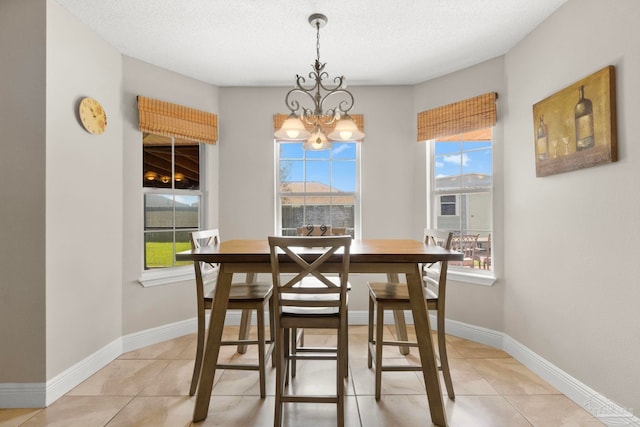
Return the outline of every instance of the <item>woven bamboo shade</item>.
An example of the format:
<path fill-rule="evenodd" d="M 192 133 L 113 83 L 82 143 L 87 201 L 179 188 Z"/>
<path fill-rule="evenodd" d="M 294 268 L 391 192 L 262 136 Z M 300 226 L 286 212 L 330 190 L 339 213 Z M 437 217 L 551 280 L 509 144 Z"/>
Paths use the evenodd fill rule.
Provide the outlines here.
<path fill-rule="evenodd" d="M 424 141 L 436 138 L 494 126 L 497 120 L 496 105 L 497 93 L 491 92 L 454 103 L 418 113 L 417 122 L 418 122 L 417 141 Z"/>
<path fill-rule="evenodd" d="M 216 144 L 218 135 L 217 132 L 217 115 L 172 103 L 144 97 L 139 95 L 137 98 L 139 115 L 139 127 L 141 131 L 161 135 L 170 136 L 211 144 Z"/>
<path fill-rule="evenodd" d="M 280 129 L 283 123 L 289 115 L 286 114 L 274 114 L 273 118 L 274 132 Z M 356 124 L 359 130 L 364 131 L 364 116 L 361 114 L 351 114 L 349 115 Z M 333 124 L 324 126 L 323 127 L 325 134 L 329 133 L 333 130 L 335 126 L 335 121 Z M 313 132 L 313 125 L 305 124 L 305 126 L 309 132 Z"/>

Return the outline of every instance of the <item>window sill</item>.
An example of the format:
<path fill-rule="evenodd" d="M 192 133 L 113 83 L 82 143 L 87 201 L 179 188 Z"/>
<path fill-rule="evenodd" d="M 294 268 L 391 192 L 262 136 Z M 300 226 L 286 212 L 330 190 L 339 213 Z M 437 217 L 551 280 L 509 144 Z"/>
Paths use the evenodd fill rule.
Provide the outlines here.
<path fill-rule="evenodd" d="M 465 270 L 449 268 L 447 274 L 448 281 L 449 280 L 486 286 L 493 286 L 497 280 L 493 272 L 483 271 L 476 269 L 475 271 L 472 269 Z"/>
<path fill-rule="evenodd" d="M 184 267 L 168 268 L 164 268 L 144 271 L 138 281 L 143 287 L 150 287 L 185 281 L 191 280 L 195 280 L 194 270 L 192 266 L 182 266 Z"/>

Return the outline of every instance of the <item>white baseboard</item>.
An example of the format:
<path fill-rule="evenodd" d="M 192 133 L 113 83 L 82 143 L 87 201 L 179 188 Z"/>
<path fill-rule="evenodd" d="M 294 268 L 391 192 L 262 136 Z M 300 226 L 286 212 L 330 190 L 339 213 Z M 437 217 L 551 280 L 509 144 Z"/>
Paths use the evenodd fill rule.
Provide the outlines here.
<path fill-rule="evenodd" d="M 0 408 L 36 408 L 48 406 L 62 396 L 122 354 L 122 339 L 118 338 L 101 349 L 57 375 L 45 383 L 10 384 L 0 384 Z"/>
<path fill-rule="evenodd" d="M 123 353 L 196 332 L 196 319 L 194 318 L 130 334 L 116 340 L 45 383 L 17 384 L 10 383 L 0 384 L 0 408 L 28 408 L 48 406 L 56 400 Z M 566 373 L 514 339 L 501 332 L 452 320 L 446 320 L 446 326 L 448 334 L 504 350 L 513 357 L 608 426 L 640 427 L 640 419 L 627 410 Z M 349 325 L 368 325 L 368 311 L 353 311 L 349 312 Z M 236 325 L 240 324 L 240 313 L 234 311 L 227 314 L 225 324 Z M 385 317 L 385 323 L 393 324 L 392 313 Z M 431 316 L 431 325 L 435 328 L 435 317 Z M 406 322 L 411 323 L 410 315 Z"/>

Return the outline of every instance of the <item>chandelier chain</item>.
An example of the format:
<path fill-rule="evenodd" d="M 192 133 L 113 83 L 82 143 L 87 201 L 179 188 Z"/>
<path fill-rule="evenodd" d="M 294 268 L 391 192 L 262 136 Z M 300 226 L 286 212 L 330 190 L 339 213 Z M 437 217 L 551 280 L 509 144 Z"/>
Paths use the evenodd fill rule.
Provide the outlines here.
<path fill-rule="evenodd" d="M 320 60 L 320 22 L 316 22 L 317 38 L 316 48 L 317 52 L 317 61 L 319 64 Z"/>

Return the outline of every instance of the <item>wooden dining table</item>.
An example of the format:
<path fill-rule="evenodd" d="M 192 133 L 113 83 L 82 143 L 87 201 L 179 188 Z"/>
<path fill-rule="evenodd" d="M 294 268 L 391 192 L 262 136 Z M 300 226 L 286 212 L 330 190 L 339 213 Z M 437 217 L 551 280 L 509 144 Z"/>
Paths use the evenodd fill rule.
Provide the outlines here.
<path fill-rule="evenodd" d="M 433 424 L 443 427 L 447 425 L 434 350 L 430 324 L 419 264 L 449 260 L 453 261 L 462 259 L 461 253 L 415 240 L 387 239 L 354 239 L 350 249 L 350 273 L 366 273 L 405 274 L 411 303 L 414 324 L 431 417 Z M 235 240 L 223 241 L 218 245 L 204 247 L 176 254 L 176 261 L 199 261 L 211 263 L 219 263 L 220 267 L 210 319 L 202 368 L 196 398 L 193 418 L 194 422 L 202 421 L 207 417 L 221 341 L 227 305 L 233 274 L 240 273 L 271 273 L 270 251 L 267 239 L 262 240 Z M 312 252 L 312 248 L 301 248 L 301 252 Z M 327 263 L 327 271 L 331 271 L 332 263 Z M 336 266 L 340 258 L 336 254 Z"/>

